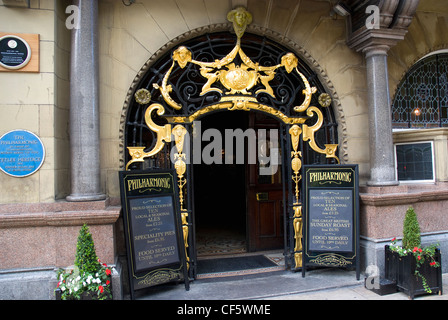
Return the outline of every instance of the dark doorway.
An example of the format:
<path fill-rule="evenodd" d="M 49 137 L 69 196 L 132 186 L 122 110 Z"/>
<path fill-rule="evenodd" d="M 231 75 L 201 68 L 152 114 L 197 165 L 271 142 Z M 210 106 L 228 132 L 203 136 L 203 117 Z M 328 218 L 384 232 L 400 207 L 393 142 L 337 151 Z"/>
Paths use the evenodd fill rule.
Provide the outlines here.
<path fill-rule="evenodd" d="M 198 257 L 225 254 L 233 254 L 265 250 L 280 249 L 284 247 L 283 195 L 281 173 L 281 166 L 271 175 L 259 175 L 260 163 L 258 156 L 259 139 L 258 130 L 279 129 L 279 121 L 261 113 L 238 111 L 216 113 L 206 117 L 196 126 L 195 130 L 201 129 L 202 149 L 216 161 L 208 164 L 204 163 L 194 165 L 195 222 L 196 228 L 196 248 Z M 235 144 L 230 163 L 225 161 L 229 159 L 229 154 L 224 152 L 225 140 L 234 138 L 225 134 L 225 129 L 240 129 L 245 132 L 244 151 L 243 163 L 237 164 L 238 152 L 242 152 L 241 148 L 237 150 Z M 214 141 L 213 135 L 207 134 L 207 130 L 214 130 L 215 134 L 219 133 L 218 141 Z M 250 159 L 249 153 L 253 153 L 256 149 L 257 159 Z M 223 145 L 220 149 L 207 147 L 213 145 Z M 272 137 L 268 136 L 262 139 L 268 139 Z M 214 154 L 209 153 L 213 148 Z M 198 134 L 197 130 L 193 135 Z"/>
<path fill-rule="evenodd" d="M 225 143 L 225 129 L 241 129 L 245 131 L 249 125 L 249 112 L 236 111 L 232 112 L 221 112 L 212 114 L 200 120 L 201 138 L 207 129 L 215 129 L 219 131 L 222 139 L 222 148 L 218 157 L 222 157 L 222 163 L 200 164 L 194 164 L 194 192 L 196 239 L 196 248 L 198 256 L 204 256 L 228 254 L 242 253 L 247 251 L 246 218 L 247 214 L 246 199 L 246 164 L 236 164 L 236 160 L 230 164 L 226 164 L 224 151 Z M 211 137 L 210 141 L 202 141 L 202 150 L 208 145 L 216 142 Z M 217 154 L 210 154 L 215 158 Z"/>

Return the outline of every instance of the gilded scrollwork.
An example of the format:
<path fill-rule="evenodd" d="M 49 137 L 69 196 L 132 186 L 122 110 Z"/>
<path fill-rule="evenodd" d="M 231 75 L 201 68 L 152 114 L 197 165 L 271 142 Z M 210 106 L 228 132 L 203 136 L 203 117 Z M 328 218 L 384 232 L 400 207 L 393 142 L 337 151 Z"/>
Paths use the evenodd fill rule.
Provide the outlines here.
<path fill-rule="evenodd" d="M 305 90 L 304 88 L 302 92 L 305 96 L 304 100 L 300 106 L 295 106 L 294 109 L 297 112 L 302 112 L 308 109 L 309 106 L 311 102 L 312 95 L 317 91 L 316 87 L 311 87 L 308 81 L 304 75 L 296 68 L 295 69 L 297 73 L 298 73 L 302 80 L 305 85 Z"/>
<path fill-rule="evenodd" d="M 147 125 L 153 132 L 157 134 L 157 140 L 155 145 L 153 149 L 149 152 L 144 152 L 145 146 L 128 147 L 129 153 L 132 158 L 126 165 L 126 171 L 129 167 L 132 163 L 139 162 L 144 162 L 144 159 L 155 155 L 161 151 L 165 145 L 165 142 L 171 142 L 171 124 L 167 124 L 163 126 L 160 126 L 154 123 L 152 119 L 152 114 L 155 110 L 159 116 L 164 114 L 165 110 L 162 105 L 158 104 L 151 104 L 147 109 L 145 113 L 145 121 Z"/>
<path fill-rule="evenodd" d="M 229 21 L 233 22 L 234 29 L 237 35 L 237 41 L 235 47 L 222 59 L 209 62 L 194 60 L 191 51 L 183 45 L 174 50 L 172 57 L 173 61 L 172 65 L 164 77 L 161 85 L 153 84 L 154 88 L 159 89 L 163 98 L 167 104 L 176 110 L 181 110 L 182 106 L 172 98 L 170 94 L 173 90 L 172 86 L 167 83 L 176 63 L 183 69 L 190 63 L 200 66 L 199 73 L 206 81 L 201 90 L 200 97 L 210 92 L 217 92 L 222 95 L 221 101 L 225 101 L 226 96 L 233 95 L 245 95 L 253 97 L 261 93 L 265 93 L 276 99 L 273 89 L 269 83 L 273 80 L 276 74 L 276 70 L 282 67 L 290 74 L 294 69 L 304 82 L 305 88 L 303 91 L 305 98 L 301 106 L 294 107 L 295 111 L 300 112 L 305 111 L 308 107 L 310 103 L 312 94 L 316 92 L 316 88 L 310 86 L 306 78 L 297 70 L 298 58 L 292 53 L 285 54 L 281 59 L 281 63 L 273 66 L 260 66 L 258 62 L 254 63 L 245 53 L 241 47 L 241 38 L 244 33 L 246 26 L 252 22 L 252 16 L 246 9 L 240 7 L 229 12 L 228 17 Z M 261 84 L 263 88 L 259 88 L 255 93 L 249 92 L 256 84 Z M 225 92 L 217 86 L 212 86 L 218 81 L 226 90 Z M 236 65 L 235 60 L 238 54 L 240 56 L 242 63 Z M 241 97 L 234 97 L 237 100 Z"/>
<path fill-rule="evenodd" d="M 316 107 L 312 106 L 307 109 L 307 115 L 312 117 L 314 112 L 318 117 L 316 122 L 313 126 L 309 127 L 310 126 L 304 124 L 302 127 L 303 133 L 303 141 L 309 141 L 309 144 L 312 149 L 317 152 L 326 155 L 326 158 L 332 158 L 336 159 L 339 164 L 339 159 L 336 154 L 336 152 L 338 145 L 336 144 L 325 144 L 325 149 L 321 149 L 317 144 L 315 140 L 315 134 L 321 127 L 323 123 L 323 116 L 321 111 Z"/>
<path fill-rule="evenodd" d="M 174 60 L 168 72 L 166 73 L 162 82 L 162 87 L 157 84 L 153 84 L 154 89 L 159 89 L 166 103 L 176 110 L 180 110 L 183 107 L 171 98 L 170 94 L 173 90 L 171 85 L 167 85 L 168 80 L 171 73 L 175 65 L 175 61 Z"/>

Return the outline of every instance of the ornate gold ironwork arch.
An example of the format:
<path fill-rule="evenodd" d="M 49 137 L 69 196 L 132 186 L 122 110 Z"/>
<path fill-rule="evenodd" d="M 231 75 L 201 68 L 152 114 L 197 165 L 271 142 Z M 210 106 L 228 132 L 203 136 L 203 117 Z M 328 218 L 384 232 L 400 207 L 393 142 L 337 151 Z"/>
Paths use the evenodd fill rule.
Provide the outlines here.
<path fill-rule="evenodd" d="M 172 63 L 168 70 L 163 76 L 161 83 L 152 83 L 153 88 L 159 91 L 165 105 L 158 103 L 153 103 L 148 106 L 145 112 L 145 123 L 156 136 L 155 144 L 150 152 L 145 152 L 146 146 L 133 146 L 128 148 L 131 159 L 126 165 L 126 170 L 134 163 L 140 162 L 159 153 L 164 147 L 166 143 L 174 142 L 178 151 L 175 155 L 175 168 L 177 173 L 180 193 L 180 205 L 183 224 L 185 247 L 188 248 L 188 226 L 187 221 L 188 213 L 184 204 L 185 199 L 183 189 L 187 182 L 185 155 L 183 148 L 184 137 L 188 132 L 186 126 L 205 114 L 219 110 L 240 110 L 247 111 L 254 110 L 269 114 L 290 127 L 289 131 L 292 148 L 291 157 L 292 179 L 294 186 L 293 220 L 295 244 L 294 250 L 295 268 L 301 267 L 302 216 L 299 192 L 300 188 L 302 160 L 302 153 L 299 149 L 300 135 L 303 141 L 308 142 L 311 149 L 326 156 L 326 158 L 334 158 L 339 163 L 336 153 L 338 144 L 325 144 L 324 150 L 317 145 L 314 134 L 323 126 L 323 115 L 320 109 L 311 105 L 312 97 L 317 90 L 298 69 L 298 58 L 291 52 L 283 54 L 276 65 L 262 65 L 258 62 L 254 62 L 244 51 L 241 46 L 241 39 L 248 24 L 252 23 L 252 16 L 244 7 L 239 7 L 228 13 L 227 18 L 232 23 L 237 39 L 235 46 L 229 53 L 222 58 L 209 62 L 194 59 L 192 52 L 185 46 L 181 46 L 175 49 L 172 54 Z M 177 64 L 181 71 L 196 65 L 203 82 L 199 96 L 204 96 L 212 92 L 219 94 L 219 100 L 209 104 L 190 113 L 185 111 L 186 105 L 172 97 L 172 93 L 176 90 L 170 82 L 170 78 Z M 257 96 L 263 94 L 276 99 L 271 83 L 280 69 L 284 69 L 288 75 L 296 73 L 303 83 L 302 93 L 304 98 L 300 105 L 291 106 L 293 112 L 288 115 L 284 111 L 260 102 Z M 135 94 L 135 101 L 142 106 L 151 103 L 151 93 L 145 88 L 138 90 Z M 329 107 L 332 101 L 328 94 L 324 93 L 319 96 L 318 102 L 323 107 Z M 162 125 L 156 124 L 153 119 L 154 113 L 167 119 L 168 124 Z M 311 126 L 307 125 L 306 121 L 317 116 L 317 121 Z M 171 115 L 164 115 L 167 107 L 172 109 Z"/>

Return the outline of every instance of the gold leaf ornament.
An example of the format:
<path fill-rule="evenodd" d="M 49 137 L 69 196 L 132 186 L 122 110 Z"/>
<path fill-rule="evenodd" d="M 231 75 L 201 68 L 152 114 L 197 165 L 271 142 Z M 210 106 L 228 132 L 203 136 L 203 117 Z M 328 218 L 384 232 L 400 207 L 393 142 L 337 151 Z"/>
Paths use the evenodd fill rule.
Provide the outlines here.
<path fill-rule="evenodd" d="M 291 163 L 291 166 L 295 174 L 298 174 L 300 169 L 301 169 L 302 165 L 302 164 L 301 160 L 297 157 L 293 158 L 293 159 Z"/>
<path fill-rule="evenodd" d="M 242 37 L 246 29 L 247 25 L 251 24 L 253 19 L 251 14 L 243 7 L 238 7 L 233 10 L 230 11 L 227 16 L 228 21 L 232 22 L 234 30 L 238 38 Z"/>
<path fill-rule="evenodd" d="M 183 177 L 186 171 L 186 163 L 179 157 L 177 161 L 176 161 L 174 166 L 179 177 Z"/>
<path fill-rule="evenodd" d="M 149 91 L 147 89 L 141 88 L 143 89 L 139 89 L 134 95 L 137 102 L 138 103 L 142 105 L 145 104 L 149 103 L 151 99 L 151 95 Z"/>
<path fill-rule="evenodd" d="M 332 100 L 329 94 L 325 93 L 323 93 L 319 96 L 318 100 L 319 104 L 323 107 L 327 107 L 331 105 Z"/>

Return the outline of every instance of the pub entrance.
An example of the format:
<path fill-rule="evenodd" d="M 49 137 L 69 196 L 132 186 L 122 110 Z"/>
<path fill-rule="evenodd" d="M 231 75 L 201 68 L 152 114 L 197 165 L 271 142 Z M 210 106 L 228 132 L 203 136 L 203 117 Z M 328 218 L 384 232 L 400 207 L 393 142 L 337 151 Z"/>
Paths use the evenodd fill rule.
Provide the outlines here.
<path fill-rule="evenodd" d="M 231 239 L 241 239 L 247 253 L 284 247 L 286 267 L 296 271 L 302 267 L 302 239 L 301 172 L 302 164 L 338 163 L 338 130 L 331 96 L 320 81 L 319 76 L 300 56 L 281 44 L 267 37 L 239 30 L 234 33 L 226 31 L 202 34 L 178 44 L 170 51 L 156 57 L 144 67 L 134 81 L 126 102 L 126 120 L 122 129 L 125 170 L 175 169 L 177 178 L 179 214 L 181 218 L 183 238 L 190 277 L 196 278 L 198 255 L 197 243 L 204 229 L 217 228 L 227 231 L 238 231 Z M 260 169 L 266 169 L 266 163 L 242 164 L 196 164 L 194 143 L 199 120 L 202 126 L 200 133 L 207 129 L 225 130 L 235 128 L 256 130 L 279 128 L 279 166 L 275 173 L 260 175 Z M 209 147 L 213 141 L 201 139 L 202 148 Z M 223 158 L 222 148 L 215 152 Z M 263 150 L 268 156 L 271 150 Z M 271 140 L 267 134 L 264 139 Z"/>
<path fill-rule="evenodd" d="M 221 163 L 205 163 L 201 156 L 201 164 L 194 164 L 194 195 L 196 238 L 196 248 L 198 257 L 242 253 L 247 252 L 246 214 L 247 210 L 246 197 L 246 164 L 225 164 L 225 154 L 224 147 L 225 129 L 240 129 L 244 131 L 248 128 L 249 123 L 248 112 L 219 112 L 203 118 L 200 123 L 202 138 L 209 130 L 217 130 L 223 139 L 220 154 Z M 202 141 L 202 151 L 208 145 L 218 141 Z M 216 155 L 212 155 L 217 159 Z"/>
<path fill-rule="evenodd" d="M 244 163 L 237 162 L 239 148 L 234 145 L 231 155 L 234 158 L 229 161 L 228 149 L 224 148 L 220 151 L 222 158 L 221 162 L 208 164 L 203 163 L 194 165 L 194 190 L 196 241 L 196 247 L 198 259 L 205 256 L 222 255 L 231 255 L 264 250 L 284 249 L 283 198 L 281 163 L 280 156 L 281 150 L 279 140 L 279 122 L 263 113 L 239 111 L 216 113 L 203 118 L 200 124 L 202 137 L 208 137 L 207 130 L 218 130 L 223 138 L 222 146 L 226 146 L 225 139 L 234 139 L 232 135 L 226 134 L 226 130 L 232 132 L 239 130 L 245 135 L 244 142 Z M 211 150 L 207 146 L 217 141 L 202 141 L 202 150 Z M 248 154 L 256 150 L 256 157 Z M 275 153 L 270 147 L 276 148 Z M 260 171 L 260 167 L 266 169 Z M 270 140 L 276 139 L 275 143 Z"/>

